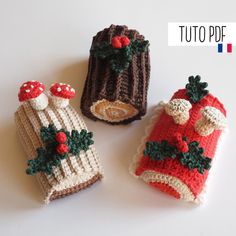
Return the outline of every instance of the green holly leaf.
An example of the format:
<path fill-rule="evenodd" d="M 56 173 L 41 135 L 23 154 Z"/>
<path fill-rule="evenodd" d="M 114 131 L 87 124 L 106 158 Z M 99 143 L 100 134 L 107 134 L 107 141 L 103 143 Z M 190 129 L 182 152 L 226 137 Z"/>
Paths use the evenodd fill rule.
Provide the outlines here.
<path fill-rule="evenodd" d="M 47 163 L 46 154 L 46 150 L 43 148 L 39 148 L 35 151 L 37 151 L 37 157 L 34 159 L 28 161 L 28 167 L 26 171 L 27 174 L 32 175 L 36 174 L 38 172 L 42 171 L 44 167 Z"/>
<path fill-rule="evenodd" d="M 90 145 L 94 143 L 92 139 L 93 134 L 84 129 L 79 132 L 73 129 L 71 133 L 63 129 L 57 131 L 55 127 L 51 124 L 47 127 L 42 127 L 40 131 L 41 138 L 44 143 L 44 148 L 41 147 L 37 149 L 37 156 L 33 159 L 28 161 L 28 167 L 26 173 L 30 175 L 33 175 L 39 172 L 43 172 L 47 174 L 52 174 L 54 168 L 59 166 L 62 160 L 67 158 L 70 153 L 74 155 L 78 155 L 81 150 L 87 151 Z M 57 153 L 57 149 L 58 143 L 55 139 L 57 132 L 64 132 L 67 137 L 67 142 L 65 143 L 69 148 L 69 153 L 61 154 Z"/>
<path fill-rule="evenodd" d="M 104 59 L 109 57 L 113 54 L 114 54 L 113 48 L 110 44 L 106 42 L 102 42 L 102 43 L 97 44 L 92 47 L 90 51 L 91 55 L 93 55 L 99 58 Z"/>
<path fill-rule="evenodd" d="M 169 144 L 166 140 L 162 140 L 161 142 L 147 142 L 146 144 L 146 148 L 144 151 L 144 156 L 148 156 L 153 160 L 163 160 L 167 158 L 176 158 L 178 152 L 176 147 Z"/>
<path fill-rule="evenodd" d="M 124 70 L 128 68 L 132 59 L 135 54 L 139 54 L 146 51 L 148 49 L 149 43 L 148 41 L 143 40 L 143 41 L 131 39 L 129 45 L 119 49 L 111 47 L 113 46 L 107 42 L 102 42 L 95 45 L 93 47 L 90 51 L 91 55 L 93 55 L 98 58 L 102 59 L 106 59 L 108 60 L 112 70 L 113 71 L 118 75 L 122 73 L 123 73 Z"/>
<path fill-rule="evenodd" d="M 206 82 L 200 82 L 201 78 L 198 74 L 197 76 L 190 76 L 188 80 L 189 80 L 189 82 L 186 86 L 186 90 L 187 90 L 186 94 L 189 98 L 192 103 L 196 103 L 198 102 L 209 93 L 209 91 L 205 89 L 208 85 Z"/>
<path fill-rule="evenodd" d="M 51 124 L 47 127 L 42 127 L 40 131 L 40 135 L 43 142 L 45 143 L 49 143 L 54 142 L 56 133 L 57 133 L 56 129 L 54 125 Z"/>
<path fill-rule="evenodd" d="M 187 153 L 183 153 L 179 154 L 180 156 L 180 161 L 182 165 L 186 166 L 191 170 L 196 168 L 197 169 L 199 173 L 203 174 L 205 170 L 209 170 L 211 166 L 211 159 L 207 157 L 203 156 L 204 150 L 202 147 L 200 147 L 198 142 L 194 141 L 188 144 L 189 150 Z"/>
<path fill-rule="evenodd" d="M 83 129 L 79 132 L 77 130 L 73 130 L 71 134 L 71 136 L 68 141 L 69 147 L 70 149 L 70 153 L 74 154 L 72 155 L 77 155 L 79 154 L 81 150 L 87 151 L 90 148 L 88 147 L 94 143 L 94 142 L 92 139 L 93 134 L 91 132 L 87 132 L 87 130 Z"/>

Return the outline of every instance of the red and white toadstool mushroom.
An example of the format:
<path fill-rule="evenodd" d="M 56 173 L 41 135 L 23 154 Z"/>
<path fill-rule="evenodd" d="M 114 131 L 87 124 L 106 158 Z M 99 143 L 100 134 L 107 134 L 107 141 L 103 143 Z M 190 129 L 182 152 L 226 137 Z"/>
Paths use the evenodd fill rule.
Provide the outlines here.
<path fill-rule="evenodd" d="M 69 100 L 75 96 L 75 91 L 70 85 L 63 83 L 56 83 L 51 86 L 50 90 L 52 97 L 52 101 L 54 105 L 58 108 L 63 108 L 69 105 Z"/>
<path fill-rule="evenodd" d="M 20 90 L 18 94 L 18 97 L 20 102 L 29 101 L 34 110 L 44 110 L 48 105 L 48 97 L 43 93 L 45 89 L 45 86 L 41 83 L 37 81 L 32 80 L 32 81 L 25 82 L 20 88 Z"/>

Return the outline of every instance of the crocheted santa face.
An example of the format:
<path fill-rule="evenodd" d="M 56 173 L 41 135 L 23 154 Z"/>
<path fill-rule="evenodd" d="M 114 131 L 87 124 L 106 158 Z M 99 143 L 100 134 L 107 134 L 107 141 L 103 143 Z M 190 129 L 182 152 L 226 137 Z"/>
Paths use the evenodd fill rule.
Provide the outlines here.
<path fill-rule="evenodd" d="M 206 90 L 207 83 L 200 83 L 200 76 L 195 77 L 191 76 L 185 89 L 181 89 L 176 92 L 168 103 L 161 102 L 157 107 L 155 113 L 147 130 L 147 134 L 142 143 L 137 154 L 134 159 L 130 169 L 133 175 L 142 179 L 149 184 L 179 199 L 197 202 L 207 179 L 212 160 L 214 156 L 219 138 L 226 124 L 226 110 L 219 100 Z"/>

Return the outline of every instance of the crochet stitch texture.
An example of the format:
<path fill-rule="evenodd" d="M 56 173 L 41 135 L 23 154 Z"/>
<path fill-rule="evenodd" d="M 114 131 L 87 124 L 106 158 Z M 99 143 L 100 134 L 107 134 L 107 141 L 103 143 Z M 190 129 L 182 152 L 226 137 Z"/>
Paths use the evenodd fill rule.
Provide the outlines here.
<path fill-rule="evenodd" d="M 218 141 L 225 125 L 226 110 L 220 101 L 211 94 L 207 93 L 197 101 L 192 102 L 189 97 L 186 89 L 179 89 L 172 97 L 169 103 L 159 103 L 154 112 L 154 114 L 147 129 L 146 133 L 130 166 L 130 172 L 136 177 L 142 179 L 150 185 L 179 199 L 183 199 L 187 201 L 197 202 L 208 177 L 211 161 L 214 157 Z M 181 157 L 176 156 L 177 151 L 165 148 L 165 152 L 170 151 L 174 156 L 169 156 L 170 154 L 161 153 L 164 157 L 159 154 L 155 156 L 161 149 L 154 149 L 149 145 L 148 150 L 144 151 L 148 142 L 160 143 L 164 140 L 173 146 L 173 138 L 180 135 L 188 139 L 180 142 L 179 148 Z M 185 122 L 179 122 L 175 118 L 176 113 L 171 115 L 168 111 L 168 108 L 175 100 L 184 99 L 187 105 L 186 101 L 191 101 L 191 109 L 186 109 L 186 106 L 182 106 L 181 101 L 179 105 L 175 104 L 179 109 L 180 105 L 184 108 L 181 113 L 178 113 L 179 116 L 183 115 Z M 190 145 L 191 141 L 192 154 L 190 155 L 186 144 Z M 203 116 L 205 109 L 210 110 L 210 115 Z M 207 134 L 198 131 L 200 130 L 208 130 Z M 188 112 L 188 118 L 186 121 L 186 112 Z M 179 147 L 176 143 L 174 147 Z M 150 155 L 155 158 L 149 158 Z M 211 116 L 212 119 L 207 119 Z M 205 170 L 203 169 L 205 165 Z"/>
<path fill-rule="evenodd" d="M 71 149 L 71 152 L 77 153 L 79 154 L 73 154 L 69 153 L 67 157 L 60 162 L 59 166 L 53 167 L 51 175 L 44 172 L 37 172 L 36 177 L 42 189 L 44 201 L 48 203 L 52 200 L 66 196 L 77 192 L 91 185 L 103 177 L 103 173 L 98 156 L 93 144 L 90 142 L 89 146 L 80 150 L 80 152 L 76 152 Z M 44 127 L 49 127 L 52 123 L 57 130 L 62 129 L 70 133 L 74 130 L 81 132 L 87 132 L 87 128 L 83 120 L 70 104 L 63 108 L 56 108 L 51 101 L 52 97 L 49 95 L 49 105 L 43 110 L 35 110 L 28 101 L 23 103 L 17 110 L 15 114 L 15 121 L 18 133 L 29 160 L 35 158 L 37 155 L 37 149 L 45 146 L 40 135 L 40 130 Z M 67 152 L 64 142 L 66 142 L 66 140 L 61 133 L 55 138 L 62 144 L 58 144 L 57 151 L 62 153 Z"/>
<path fill-rule="evenodd" d="M 93 120 L 100 120 L 112 124 L 127 124 L 142 117 L 146 113 L 147 101 L 147 92 L 149 83 L 150 71 L 150 62 L 148 46 L 148 41 L 144 40 L 144 36 L 140 35 L 136 30 L 128 29 L 127 26 L 112 25 L 99 32 L 94 36 L 90 52 L 88 72 L 81 100 L 81 110 L 83 114 Z M 121 39 L 126 39 L 124 44 Z M 131 41 L 126 41 L 128 37 Z"/>

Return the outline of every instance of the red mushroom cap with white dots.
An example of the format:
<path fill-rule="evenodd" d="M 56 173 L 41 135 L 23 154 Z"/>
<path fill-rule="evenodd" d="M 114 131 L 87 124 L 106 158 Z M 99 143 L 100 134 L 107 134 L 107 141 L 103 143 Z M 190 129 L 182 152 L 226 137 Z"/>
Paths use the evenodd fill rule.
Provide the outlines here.
<path fill-rule="evenodd" d="M 63 83 L 56 83 L 52 85 L 50 89 L 51 94 L 55 96 L 67 99 L 70 99 L 74 97 L 75 95 L 75 91 L 70 85 Z"/>
<path fill-rule="evenodd" d="M 19 101 L 21 102 L 26 101 L 30 99 L 36 98 L 37 97 L 44 92 L 45 88 L 45 86 L 41 83 L 37 81 L 31 80 L 33 81 L 28 81 L 23 84 L 20 88 L 20 90 L 18 94 Z"/>

